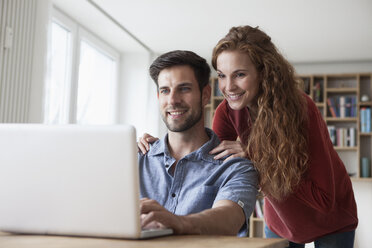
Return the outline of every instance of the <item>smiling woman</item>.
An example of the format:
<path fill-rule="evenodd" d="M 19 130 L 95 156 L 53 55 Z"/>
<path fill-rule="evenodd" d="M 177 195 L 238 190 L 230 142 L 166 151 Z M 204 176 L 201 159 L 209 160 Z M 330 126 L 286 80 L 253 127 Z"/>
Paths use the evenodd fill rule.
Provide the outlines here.
<path fill-rule="evenodd" d="M 259 29 L 248 26 L 232 27 L 227 35 L 218 42 L 213 51 L 212 64 L 219 76 L 219 88 L 226 98 L 217 108 L 213 122 L 213 129 L 224 142 L 212 151 L 216 158 L 237 153 L 233 150 L 238 146 L 253 163 L 259 173 L 261 190 L 265 196 L 264 212 L 266 227 L 266 237 L 283 237 L 291 241 L 289 247 L 304 247 L 304 243 L 314 241 L 316 247 L 353 247 L 355 230 L 358 224 L 356 205 L 350 179 L 343 163 L 334 149 L 329 137 L 327 127 L 318 109 L 312 100 L 300 90 L 297 77 L 291 64 L 280 54 L 268 35 Z"/>
<path fill-rule="evenodd" d="M 219 80 L 219 87 L 229 104 L 232 109 L 238 110 L 243 107 L 248 106 L 252 111 L 255 106 L 251 106 L 255 99 L 257 95 L 259 87 L 258 82 L 258 74 L 256 69 L 252 62 L 250 61 L 249 57 L 244 54 L 237 51 L 223 51 L 218 57 L 217 62 L 218 66 L 217 73 Z"/>

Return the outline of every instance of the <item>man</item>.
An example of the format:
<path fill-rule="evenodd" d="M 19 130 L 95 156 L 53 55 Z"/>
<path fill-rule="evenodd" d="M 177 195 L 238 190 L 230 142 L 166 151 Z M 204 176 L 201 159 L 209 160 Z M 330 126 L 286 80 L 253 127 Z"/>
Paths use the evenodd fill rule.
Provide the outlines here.
<path fill-rule="evenodd" d="M 143 227 L 171 227 L 176 234 L 217 234 L 246 236 L 249 216 L 254 208 L 258 182 L 257 173 L 249 161 L 242 158 L 233 158 L 225 161 L 221 160 L 215 160 L 208 152 L 219 144 L 219 140 L 212 130 L 204 127 L 204 106 L 209 102 L 211 91 L 209 83 L 210 69 L 205 60 L 194 53 L 189 51 L 172 51 L 157 58 L 150 67 L 150 73 L 158 88 L 158 98 L 162 118 L 168 129 L 168 133 L 163 140 L 158 140 L 151 145 L 151 149 L 145 154 L 139 153 L 139 158 L 141 190 L 141 210 Z"/>

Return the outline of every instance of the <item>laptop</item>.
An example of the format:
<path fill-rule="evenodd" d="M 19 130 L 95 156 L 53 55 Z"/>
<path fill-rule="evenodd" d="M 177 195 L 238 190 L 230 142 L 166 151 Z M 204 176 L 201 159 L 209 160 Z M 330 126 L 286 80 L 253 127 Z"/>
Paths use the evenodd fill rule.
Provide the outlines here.
<path fill-rule="evenodd" d="M 137 155 L 136 132 L 134 127 L 129 125 L 97 126 L 22 124 L 0 124 L 0 231 L 33 234 L 42 234 L 137 239 L 154 237 L 172 234 L 172 229 L 141 230 L 139 203 L 139 180 Z"/>

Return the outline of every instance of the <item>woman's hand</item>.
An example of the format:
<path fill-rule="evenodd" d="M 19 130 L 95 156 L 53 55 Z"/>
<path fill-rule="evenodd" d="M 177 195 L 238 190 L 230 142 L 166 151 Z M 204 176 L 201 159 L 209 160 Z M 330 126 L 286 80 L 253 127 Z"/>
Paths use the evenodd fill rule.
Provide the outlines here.
<path fill-rule="evenodd" d="M 243 144 L 239 141 L 232 141 L 224 140 L 216 147 L 209 152 L 209 154 L 216 154 L 213 159 L 221 159 L 222 157 L 229 156 L 223 161 L 226 161 L 232 158 L 239 157 L 247 158 L 247 153 L 245 152 L 245 148 Z"/>
<path fill-rule="evenodd" d="M 146 154 L 148 151 L 150 147 L 149 144 L 151 144 L 157 140 L 159 139 L 150 135 L 151 134 L 144 133 L 142 137 L 138 139 L 140 140 L 137 142 L 138 148 L 143 154 Z"/>

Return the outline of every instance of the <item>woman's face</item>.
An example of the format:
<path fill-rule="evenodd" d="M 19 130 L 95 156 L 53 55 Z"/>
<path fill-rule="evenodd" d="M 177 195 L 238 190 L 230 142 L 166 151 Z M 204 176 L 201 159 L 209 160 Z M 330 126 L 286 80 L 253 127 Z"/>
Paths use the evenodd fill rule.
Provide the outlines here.
<path fill-rule="evenodd" d="M 219 80 L 219 88 L 228 102 L 230 107 L 235 110 L 239 110 L 249 106 L 255 106 L 255 103 L 259 87 L 259 77 L 255 67 L 247 54 L 237 51 L 223 51 L 217 58 L 217 72 Z"/>

